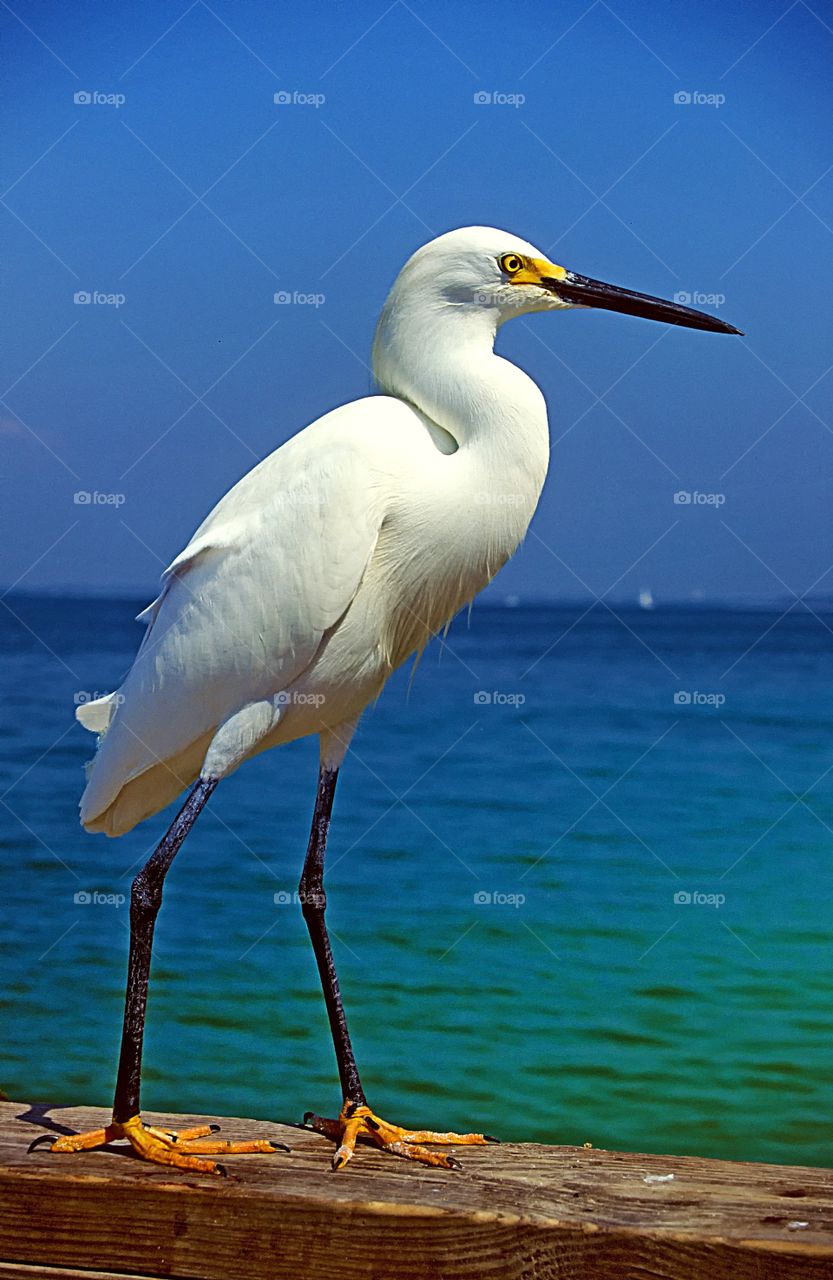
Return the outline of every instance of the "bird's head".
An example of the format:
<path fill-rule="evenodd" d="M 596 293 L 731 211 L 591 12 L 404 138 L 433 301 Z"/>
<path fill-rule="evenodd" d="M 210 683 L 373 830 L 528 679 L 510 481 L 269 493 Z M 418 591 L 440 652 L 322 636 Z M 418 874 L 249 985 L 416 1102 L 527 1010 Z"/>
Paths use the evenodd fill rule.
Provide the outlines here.
<path fill-rule="evenodd" d="M 690 328 L 733 334 L 741 332 L 722 320 L 680 304 L 600 282 L 552 262 L 534 246 L 506 232 L 484 227 L 465 227 L 444 234 L 418 249 L 402 268 L 388 296 L 377 327 L 373 347 L 373 372 L 379 388 L 413 402 L 438 422 L 450 417 L 450 399 L 471 394 L 459 386 L 461 368 L 475 369 L 493 343 L 498 327 L 516 315 L 580 307 L 611 310 Z"/>
<path fill-rule="evenodd" d="M 506 232 L 487 227 L 467 227 L 448 232 L 420 248 L 402 268 L 390 298 L 408 309 L 419 307 L 434 315 L 445 309 L 488 315 L 496 327 L 514 316 L 534 312 L 580 307 L 605 309 L 686 327 L 736 335 L 741 331 L 712 316 L 686 306 L 598 281 L 552 262 L 534 246 Z"/>

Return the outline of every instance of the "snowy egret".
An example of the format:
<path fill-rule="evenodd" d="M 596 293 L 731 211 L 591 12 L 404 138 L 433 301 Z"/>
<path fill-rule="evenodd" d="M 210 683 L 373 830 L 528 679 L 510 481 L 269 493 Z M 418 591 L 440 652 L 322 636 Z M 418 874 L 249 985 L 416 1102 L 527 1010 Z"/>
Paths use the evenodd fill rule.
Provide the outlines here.
<path fill-rule="evenodd" d="M 409 1131 L 378 1118 L 367 1104 L 352 1048 L 325 921 L 324 854 L 338 772 L 359 717 L 397 667 L 414 654 L 490 581 L 521 542 L 538 502 L 548 466 L 548 425 L 544 397 L 530 377 L 493 351 L 497 327 L 519 314 L 576 307 L 604 308 L 697 329 L 738 334 L 730 325 L 690 308 L 599 282 L 552 263 L 531 245 L 498 229 L 471 227 L 448 232 L 418 250 L 403 267 L 383 307 L 372 350 L 379 393 L 330 411 L 267 457 L 225 495 L 163 575 L 160 595 L 140 617 L 148 630 L 121 689 L 77 708 L 79 722 L 100 736 L 80 808 L 85 829 L 117 837 L 166 806 L 193 783 L 184 805 L 132 885 L 127 992 L 112 1123 L 104 1130 L 58 1138 L 53 1152 L 83 1151 L 120 1136 L 150 1161 L 211 1173 L 224 1169 L 205 1155 L 275 1150 L 271 1141 L 220 1142 L 206 1129 L 171 1134 L 143 1123 L 140 1114 L 141 1059 L 152 941 L 165 874 L 201 810 L 220 781 L 257 753 L 312 733 L 320 737 L 320 768 L 310 839 L 298 891 L 321 978 L 344 1100 L 337 1120 L 307 1114 L 312 1127 L 335 1141 L 334 1168 L 346 1165 L 359 1138 L 395 1154 L 448 1168 L 460 1167 L 452 1156 L 425 1146 L 484 1143 L 485 1135 Z"/>

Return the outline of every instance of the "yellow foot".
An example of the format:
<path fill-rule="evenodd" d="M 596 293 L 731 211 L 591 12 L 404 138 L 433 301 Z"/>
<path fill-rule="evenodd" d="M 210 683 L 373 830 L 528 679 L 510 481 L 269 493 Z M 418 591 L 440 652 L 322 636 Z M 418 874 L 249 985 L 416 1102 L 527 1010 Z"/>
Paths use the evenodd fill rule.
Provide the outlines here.
<path fill-rule="evenodd" d="M 221 1127 L 215 1124 L 173 1132 L 145 1124 L 138 1115 L 122 1123 L 113 1122 L 105 1128 L 67 1136 L 42 1135 L 30 1144 L 29 1152 L 45 1142 L 51 1144 L 51 1152 L 65 1153 L 89 1150 L 125 1137 L 140 1157 L 151 1162 L 201 1173 L 228 1176 L 224 1165 L 200 1157 L 208 1155 L 231 1155 L 257 1153 L 271 1154 L 278 1150 L 290 1150 L 283 1144 L 267 1140 L 221 1141 L 212 1137 Z"/>
<path fill-rule="evenodd" d="M 408 1130 L 386 1122 L 372 1112 L 368 1106 L 345 1100 L 338 1119 L 328 1119 L 309 1112 L 304 1115 L 304 1123 L 339 1144 L 331 1162 L 334 1170 L 342 1169 L 352 1157 L 357 1139 L 368 1142 L 387 1152 L 428 1165 L 460 1170 L 462 1166 L 453 1156 L 430 1150 L 423 1144 L 462 1145 L 480 1145 L 497 1142 L 496 1138 L 477 1133 L 461 1134 L 450 1132 L 441 1133 L 424 1130 Z"/>

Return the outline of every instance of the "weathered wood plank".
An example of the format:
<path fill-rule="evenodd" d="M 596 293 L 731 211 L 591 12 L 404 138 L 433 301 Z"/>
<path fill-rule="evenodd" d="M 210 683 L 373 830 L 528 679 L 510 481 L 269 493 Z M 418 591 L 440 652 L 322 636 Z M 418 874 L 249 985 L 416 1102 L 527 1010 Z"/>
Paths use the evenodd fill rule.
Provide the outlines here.
<path fill-rule="evenodd" d="M 219 1121 L 226 1137 L 276 1137 L 292 1146 L 292 1155 L 230 1157 L 228 1180 L 179 1174 L 135 1160 L 127 1148 L 57 1157 L 42 1148 L 27 1156 L 27 1144 L 38 1134 L 100 1127 L 109 1117 L 101 1110 L 2 1103 L 0 1107 L 0 1258 L 18 1269 L 0 1269 L 0 1280 L 111 1276 L 267 1280 L 390 1280 L 402 1276 L 442 1280 L 627 1280 L 638 1277 L 655 1280 L 833 1280 L 833 1171 L 526 1144 L 458 1150 L 465 1172 L 453 1174 L 410 1164 L 362 1146 L 344 1173 L 329 1172 L 330 1143 L 303 1129 L 246 1120 L 195 1116 L 148 1116 L 171 1128 Z M 670 1175 L 673 1180 L 645 1183 L 645 1177 Z"/>
<path fill-rule="evenodd" d="M 7 1263 L 0 1261 L 0 1280 L 148 1280 L 144 1277 L 122 1273 L 80 1270 L 74 1268 L 33 1266 L 19 1263 Z"/>

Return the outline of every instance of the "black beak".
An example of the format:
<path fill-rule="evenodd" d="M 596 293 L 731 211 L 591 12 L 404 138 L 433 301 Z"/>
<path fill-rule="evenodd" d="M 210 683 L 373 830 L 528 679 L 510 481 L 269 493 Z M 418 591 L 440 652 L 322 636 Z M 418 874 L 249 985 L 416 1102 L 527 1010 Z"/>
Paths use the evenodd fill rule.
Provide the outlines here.
<path fill-rule="evenodd" d="M 568 271 L 564 279 L 542 278 L 541 283 L 564 301 L 572 305 L 605 309 L 690 328 L 742 336 L 742 331 L 712 316 L 689 307 L 605 283 Z"/>

